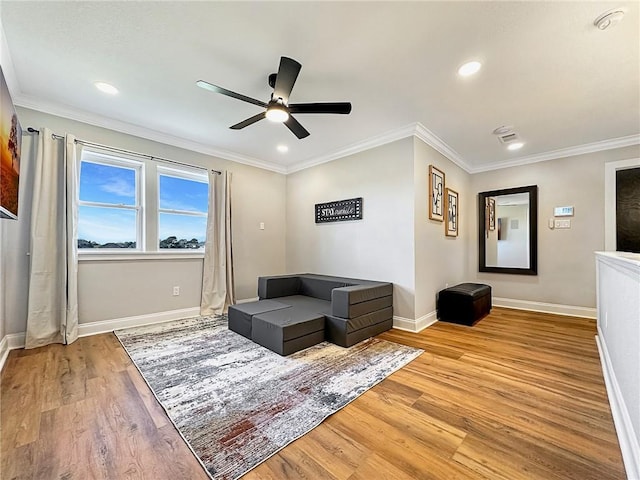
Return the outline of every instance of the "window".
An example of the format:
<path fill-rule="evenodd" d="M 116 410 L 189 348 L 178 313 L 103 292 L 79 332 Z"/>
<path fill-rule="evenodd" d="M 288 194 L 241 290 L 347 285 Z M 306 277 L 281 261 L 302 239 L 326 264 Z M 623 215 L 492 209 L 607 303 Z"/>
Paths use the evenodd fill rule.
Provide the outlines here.
<path fill-rule="evenodd" d="M 159 249 L 203 249 L 206 238 L 206 231 L 208 204 L 208 180 L 206 175 L 179 170 L 158 167 L 158 182 L 159 202 L 158 217 Z"/>
<path fill-rule="evenodd" d="M 142 163 L 113 157 L 93 152 L 84 152 L 80 165 L 78 225 L 78 249 L 142 249 L 142 236 L 141 179 Z"/>
<path fill-rule="evenodd" d="M 80 163 L 78 221 L 78 249 L 84 254 L 95 253 L 154 252 L 202 255 L 205 246 L 208 206 L 208 174 L 202 170 L 186 167 L 165 167 L 152 160 L 138 160 L 107 154 L 100 151 L 84 149 Z"/>

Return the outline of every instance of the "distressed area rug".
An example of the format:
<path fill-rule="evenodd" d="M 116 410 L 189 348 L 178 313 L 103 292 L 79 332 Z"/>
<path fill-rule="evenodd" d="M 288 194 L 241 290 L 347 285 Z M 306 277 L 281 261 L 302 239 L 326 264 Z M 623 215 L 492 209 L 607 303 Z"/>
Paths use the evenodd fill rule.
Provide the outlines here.
<path fill-rule="evenodd" d="M 286 357 L 282 357 L 229 330 L 225 315 L 187 319 L 156 325 L 116 331 L 117 336 L 173 422 L 212 478 L 230 480 L 241 476 L 317 425 L 383 379 L 421 354 L 421 350 L 377 339 L 369 339 L 347 349 L 325 342 Z"/>

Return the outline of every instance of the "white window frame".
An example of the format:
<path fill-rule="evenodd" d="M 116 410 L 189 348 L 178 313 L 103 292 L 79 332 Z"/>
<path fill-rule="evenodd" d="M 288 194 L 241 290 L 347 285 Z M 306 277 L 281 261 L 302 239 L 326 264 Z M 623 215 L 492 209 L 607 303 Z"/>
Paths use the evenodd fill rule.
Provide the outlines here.
<path fill-rule="evenodd" d="M 155 244 L 158 252 L 165 254 L 169 254 L 177 252 L 204 252 L 204 247 L 200 249 L 186 249 L 160 248 L 160 237 L 159 233 L 160 217 L 161 213 L 184 215 L 207 218 L 208 213 L 171 209 L 164 209 L 160 207 L 161 186 L 160 179 L 161 176 L 167 176 L 204 183 L 209 187 L 209 178 L 207 173 L 200 169 L 191 169 L 187 167 L 175 168 L 171 167 L 157 166 L 157 201 L 158 209 L 156 218 L 158 227 L 158 237 Z"/>
<path fill-rule="evenodd" d="M 83 162 L 129 169 L 134 170 L 135 180 L 135 206 L 120 204 L 116 204 L 100 202 L 93 202 L 80 200 L 80 181 L 78 181 L 78 190 L 77 194 L 78 202 L 78 211 L 83 206 L 123 209 L 136 212 L 136 248 L 82 248 L 78 248 L 78 253 L 82 255 L 93 254 L 104 254 L 123 253 L 127 252 L 134 253 L 139 253 L 145 251 L 144 206 L 144 162 L 125 158 L 121 156 L 117 157 L 93 150 L 89 149 L 84 149 L 78 161 L 78 169 L 79 175 L 81 175 Z"/>

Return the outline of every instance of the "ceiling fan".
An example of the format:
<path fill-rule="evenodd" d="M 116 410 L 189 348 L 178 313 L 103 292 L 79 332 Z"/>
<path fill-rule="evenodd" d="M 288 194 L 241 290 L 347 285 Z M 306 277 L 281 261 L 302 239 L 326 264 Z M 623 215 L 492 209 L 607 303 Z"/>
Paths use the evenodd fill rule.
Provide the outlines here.
<path fill-rule="evenodd" d="M 268 83 L 274 90 L 268 103 L 231 91 L 202 80 L 197 80 L 196 85 L 202 88 L 262 107 L 265 111 L 236 124 L 229 128 L 239 130 L 255 123 L 265 118 L 275 122 L 284 123 L 297 138 L 301 139 L 311 135 L 291 114 L 349 114 L 351 110 L 351 102 L 336 102 L 289 104 L 289 97 L 301 68 L 301 64 L 289 57 L 281 57 L 278 72 L 268 76 Z"/>

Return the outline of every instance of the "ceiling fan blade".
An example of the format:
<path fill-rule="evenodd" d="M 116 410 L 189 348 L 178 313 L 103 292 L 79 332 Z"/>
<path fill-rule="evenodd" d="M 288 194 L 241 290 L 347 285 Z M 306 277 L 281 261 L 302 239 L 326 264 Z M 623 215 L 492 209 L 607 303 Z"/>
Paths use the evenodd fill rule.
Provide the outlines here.
<path fill-rule="evenodd" d="M 347 102 L 328 102 L 324 103 L 315 103 L 293 104 L 288 105 L 291 113 L 301 114 L 349 114 L 351 111 L 351 103 Z"/>
<path fill-rule="evenodd" d="M 288 99 L 290 95 L 298 75 L 301 69 L 301 64 L 291 58 L 285 57 L 281 57 L 280 63 L 276 78 L 273 95 L 274 99 L 281 98 L 286 103 L 288 103 Z"/>
<path fill-rule="evenodd" d="M 213 92 L 221 94 L 243 101 L 266 108 L 267 104 L 261 101 L 226 89 L 212 84 L 208 82 L 202 80 L 198 80 L 195 84 L 199 87 Z"/>
<path fill-rule="evenodd" d="M 250 118 L 249 118 L 230 127 L 232 129 L 238 130 L 244 128 L 257 122 L 260 120 L 264 119 L 266 116 L 266 112 L 262 112 Z"/>
<path fill-rule="evenodd" d="M 292 132 L 299 139 L 305 138 L 311 134 L 295 119 L 290 115 L 287 121 L 283 122 Z"/>

